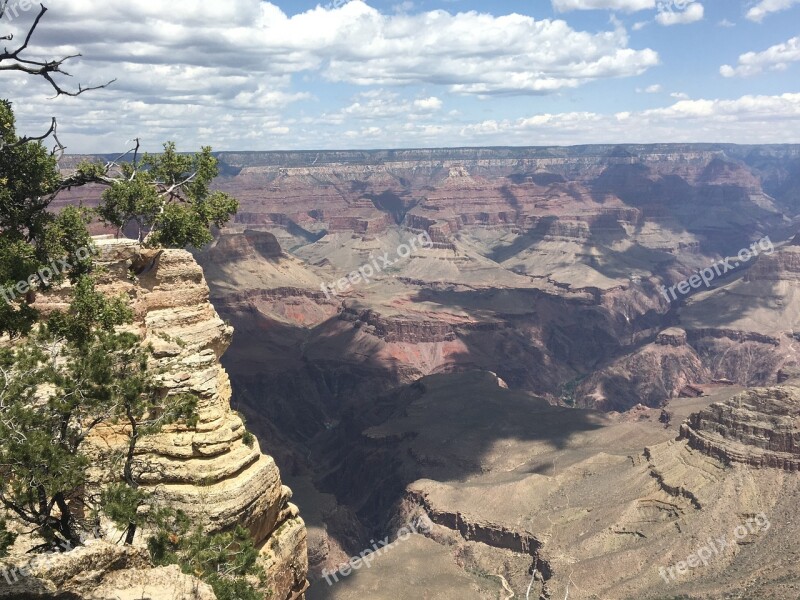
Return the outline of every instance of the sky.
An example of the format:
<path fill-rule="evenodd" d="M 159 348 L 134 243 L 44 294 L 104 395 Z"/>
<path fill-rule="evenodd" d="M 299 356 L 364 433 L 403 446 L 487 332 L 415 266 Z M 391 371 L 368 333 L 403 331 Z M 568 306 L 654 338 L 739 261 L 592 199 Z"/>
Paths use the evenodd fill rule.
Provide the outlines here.
<path fill-rule="evenodd" d="M 66 65 L 71 77 L 60 80 L 65 86 L 96 85 L 116 79 L 109 87 L 76 97 L 57 97 L 43 81 L 0 70 L 0 95 L 14 102 L 20 133 L 34 135 L 47 129 L 51 115 L 58 118 L 60 138 L 71 153 L 107 153 L 126 150 L 137 137 L 148 151 L 171 139 L 185 152 L 209 145 L 219 151 L 569 145 L 597 143 L 710 142 L 749 143 L 800 143 L 800 0 L 378 0 L 327 0 L 324 4 L 305 0 L 186 0 L 119 2 L 104 0 L 44 0 L 49 9 L 31 43 L 29 56 L 48 58 L 81 53 Z M 30 0 L 10 0 L 0 33 L 22 35 L 39 10 Z"/>

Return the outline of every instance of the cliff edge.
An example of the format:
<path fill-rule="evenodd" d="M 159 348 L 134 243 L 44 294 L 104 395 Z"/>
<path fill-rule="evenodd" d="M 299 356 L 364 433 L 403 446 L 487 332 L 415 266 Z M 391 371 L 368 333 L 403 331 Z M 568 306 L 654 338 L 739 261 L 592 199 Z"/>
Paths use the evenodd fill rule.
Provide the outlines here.
<path fill-rule="evenodd" d="M 201 269 L 189 252 L 182 250 L 146 250 L 134 241 L 99 238 L 97 263 L 102 267 L 98 288 L 109 294 L 128 296 L 135 314 L 133 326 L 153 348 L 155 367 L 164 395 L 188 393 L 198 398 L 196 426 L 174 425 L 140 442 L 137 459 L 144 468 L 140 483 L 162 503 L 183 511 L 195 522 L 203 524 L 209 533 L 227 530 L 239 524 L 248 528 L 261 552 L 260 562 L 266 572 L 269 587 L 275 600 L 297 600 L 305 597 L 307 568 L 306 528 L 296 506 L 290 503 L 291 490 L 283 484 L 275 459 L 262 453 L 257 440 L 248 434 L 240 415 L 231 409 L 231 386 L 219 359 L 230 344 L 233 329 L 222 321 L 209 301 L 209 290 Z M 164 569 L 149 569 L 145 555 L 138 549 L 126 550 L 96 539 L 83 548 L 39 562 L 30 575 L 8 587 L 0 581 L 0 597 L 55 597 L 96 598 L 113 591 L 112 597 L 126 597 L 126 591 L 147 592 L 149 598 L 213 598 L 213 593 L 198 582 L 190 583 Z M 100 483 L 108 476 L 101 457 L 126 439 L 111 426 L 96 430 L 86 453 L 94 457 L 91 479 Z M 37 307 L 45 313 L 66 306 L 70 291 L 66 288 L 38 299 Z M 79 571 L 71 574 L 69 565 L 79 565 Z M 94 571 L 87 582 L 86 571 Z M 93 567 L 93 556 L 99 560 Z"/>

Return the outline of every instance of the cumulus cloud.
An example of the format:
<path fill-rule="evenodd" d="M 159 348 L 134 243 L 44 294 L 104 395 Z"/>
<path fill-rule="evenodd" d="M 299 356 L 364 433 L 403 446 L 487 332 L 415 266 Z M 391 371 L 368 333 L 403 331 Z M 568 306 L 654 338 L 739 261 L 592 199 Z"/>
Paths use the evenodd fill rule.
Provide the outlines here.
<path fill-rule="evenodd" d="M 350 147 L 409 147 L 475 144 L 557 144 L 632 141 L 796 141 L 800 136 L 799 95 L 748 96 L 735 100 L 693 100 L 675 95 L 677 103 L 652 111 L 603 114 L 587 111 L 535 114 L 518 119 L 470 119 L 473 98 L 455 98 L 454 94 L 482 97 L 499 94 L 529 95 L 564 92 L 592 81 L 641 74 L 660 61 L 654 50 L 631 48 L 625 28 L 615 22 L 609 31 L 580 31 L 559 18 L 540 20 L 521 15 L 495 16 L 474 11 L 455 14 L 441 10 L 387 15 L 359 0 L 289 15 L 273 3 L 252 0 L 110 3 L 97 0 L 47 0 L 51 10 L 32 46 L 43 56 L 84 53 L 69 66 L 77 81 L 90 85 L 118 78 L 113 87 L 80 97 L 48 100 L 53 92 L 40 81 L 5 72 L 1 82 L 15 100 L 22 131 L 33 134 L 46 129 L 51 114 L 59 117 L 61 137 L 73 151 L 108 152 L 124 149 L 125 140 L 145 136 L 148 149 L 158 149 L 158 142 L 173 138 L 185 151 L 207 144 L 233 150 L 325 148 Z M 648 2 L 601 0 L 561 0 L 574 8 L 603 4 L 606 9 L 631 10 Z M 313 97 L 341 87 L 329 82 L 348 84 L 349 101 Z M 789 62 L 789 50 L 774 53 L 780 60 L 752 59 L 764 69 Z M 31 12 L 14 20 L 11 30 L 22 31 Z M 661 92 L 662 88 L 650 85 L 642 91 Z"/>
<path fill-rule="evenodd" d="M 708 119 L 720 123 L 729 122 L 731 117 L 735 117 L 735 123 L 740 124 L 746 121 L 759 122 L 773 122 L 777 120 L 787 120 L 796 121 L 800 120 L 800 93 L 787 93 L 774 96 L 758 95 L 748 95 L 732 100 L 715 99 L 683 100 L 676 103 L 669 107 L 649 110 L 642 113 L 643 117 L 652 117 L 674 119 Z"/>
<path fill-rule="evenodd" d="M 32 131 L 40 128 L 45 114 L 60 117 L 62 135 L 81 147 L 118 149 L 122 141 L 144 134 L 156 140 L 168 138 L 185 144 L 212 143 L 217 147 L 240 147 L 252 139 L 268 146 L 273 136 L 302 135 L 303 117 L 288 119 L 283 114 L 297 103 L 309 104 L 317 100 L 297 83 L 318 80 L 368 87 L 427 86 L 462 95 L 522 94 L 527 95 L 558 93 L 595 80 L 639 75 L 660 62 L 655 50 L 631 48 L 624 28 L 617 24 L 607 31 L 579 31 L 558 18 L 541 20 L 517 14 L 498 16 L 473 11 L 458 13 L 443 11 L 384 13 L 360 0 L 289 14 L 271 2 L 256 0 L 174 0 L 170 2 L 111 2 L 104 0 L 48 0 L 50 10 L 33 43 L 37 53 L 48 56 L 82 53 L 68 66 L 76 81 L 90 85 L 118 79 L 112 87 L 80 98 L 47 102 L 51 92 L 42 82 L 3 73 L 2 82 L 15 90 L 21 125 Z M 403 101 L 396 109 L 415 118 L 442 107 L 439 92 Z M 19 36 L 36 12 L 31 10 L 10 23 L 9 31 Z M 362 97 L 360 111 L 389 111 Z"/>
<path fill-rule="evenodd" d="M 442 107 L 443 103 L 439 98 L 433 97 L 419 99 L 414 102 L 414 106 L 419 109 L 433 111 L 438 110 Z"/>
<path fill-rule="evenodd" d="M 274 4 L 257 0 L 235 0 L 211 5 L 200 0 L 177 0 L 171 3 L 128 3 L 110 6 L 102 0 L 84 0 L 63 11 L 68 16 L 60 33 L 51 28 L 50 32 L 67 47 L 81 50 L 94 61 L 110 61 L 118 64 L 175 65 L 180 72 L 189 67 L 221 69 L 229 78 L 254 72 L 286 77 L 304 71 L 315 71 L 332 81 L 366 85 L 439 84 L 462 93 L 547 93 L 577 86 L 593 79 L 637 75 L 658 63 L 658 54 L 651 49 L 633 50 L 623 28 L 597 33 L 577 31 L 561 20 L 539 20 L 516 14 L 501 16 L 471 12 L 452 14 L 442 10 L 412 14 L 386 15 L 362 1 L 353 1 L 335 9 L 318 8 L 290 17 Z M 53 13 L 62 16 L 59 3 L 67 0 L 53 0 Z"/>
<path fill-rule="evenodd" d="M 349 105 L 338 111 L 330 113 L 323 114 L 321 121 L 338 124 L 359 120 L 364 121 L 387 120 L 408 121 L 419 120 L 430 116 L 440 110 L 443 106 L 443 101 L 436 97 L 419 98 L 413 101 L 402 99 L 398 93 L 381 89 L 377 89 L 358 94 Z"/>
<path fill-rule="evenodd" d="M 615 10 L 631 12 L 655 8 L 656 4 L 655 0 L 552 0 L 552 4 L 555 10 L 559 12 L 566 12 L 576 10 L 593 10 L 600 9 Z"/>
<path fill-rule="evenodd" d="M 505 143 L 539 145 L 591 143 L 622 143 L 693 142 L 770 143 L 795 141 L 800 133 L 800 94 L 784 94 L 776 96 L 745 96 L 731 100 L 712 99 L 682 100 L 666 107 L 636 112 L 625 111 L 614 114 L 602 114 L 591 112 L 571 112 L 555 114 L 545 114 L 513 120 L 490 120 L 461 127 L 459 133 L 466 143 L 493 144 L 501 140 Z M 780 129 L 775 127 L 775 123 L 781 123 Z"/>
<path fill-rule="evenodd" d="M 800 135 L 800 94 L 784 94 L 773 96 L 743 96 L 732 100 L 715 99 L 681 100 L 656 109 L 607 113 L 588 111 L 548 112 L 511 119 L 491 119 L 463 122 L 456 115 L 451 118 L 437 116 L 435 120 L 414 122 L 390 120 L 348 129 L 348 144 L 354 148 L 489 145 L 566 145 L 592 143 L 724 142 L 737 143 L 794 143 Z M 336 148 L 341 146 L 340 136 L 331 135 L 320 142 L 324 147 Z"/>
<path fill-rule="evenodd" d="M 346 52 L 333 52 L 324 73 L 329 79 L 363 85 L 398 85 L 418 83 L 445 85 L 453 92 L 464 94 L 545 94 L 575 87 L 595 79 L 636 75 L 659 63 L 658 53 L 650 49 L 636 50 L 629 48 L 627 33 L 619 27 L 612 31 L 595 33 L 577 31 L 561 20 L 536 20 L 531 17 L 515 14 L 497 17 L 475 12 L 452 14 L 440 10 L 414 15 L 385 16 L 359 1 L 342 8 L 360 12 L 342 33 L 342 44 L 347 44 Z"/>
<path fill-rule="evenodd" d="M 789 39 L 787 42 L 775 45 L 762 52 L 750 52 L 740 55 L 737 66 L 723 65 L 720 69 L 720 73 L 725 77 L 744 77 L 756 75 L 766 70 L 785 70 L 791 62 L 800 61 L 800 36 Z"/>
<path fill-rule="evenodd" d="M 746 15 L 749 20 L 761 23 L 764 18 L 771 13 L 783 11 L 789 9 L 794 6 L 800 4 L 800 0 L 761 0 L 757 5 L 750 8 Z"/>
<path fill-rule="evenodd" d="M 684 1 L 678 5 L 678 3 L 666 4 L 662 5 L 656 17 L 656 22 L 664 26 L 669 26 L 694 23 L 703 19 L 705 13 L 703 4 L 696 2 L 688 3 Z"/>

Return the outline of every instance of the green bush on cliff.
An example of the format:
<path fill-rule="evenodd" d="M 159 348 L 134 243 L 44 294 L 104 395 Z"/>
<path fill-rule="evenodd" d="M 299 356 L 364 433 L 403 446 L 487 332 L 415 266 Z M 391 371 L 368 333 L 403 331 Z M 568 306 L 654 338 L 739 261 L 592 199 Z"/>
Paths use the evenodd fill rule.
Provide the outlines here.
<path fill-rule="evenodd" d="M 28 333 L 38 318 L 38 313 L 30 306 L 31 292 L 47 287 L 68 277 L 73 279 L 88 272 L 90 267 L 88 261 L 74 260 L 78 250 L 91 247 L 91 240 L 86 227 L 89 217 L 88 212 L 78 207 L 69 207 L 58 214 L 49 211 L 48 207 L 59 188 L 60 178 L 55 157 L 38 141 L 25 143 L 17 134 L 11 102 L 0 100 L 0 289 L 0 332 L 15 336 Z M 32 287 L 29 282 L 31 276 L 41 274 L 48 277 L 37 277 Z M 58 259 L 66 259 L 70 268 L 64 268 Z"/>
<path fill-rule="evenodd" d="M 131 313 L 118 299 L 109 298 L 97 291 L 89 277 L 83 277 L 76 286 L 69 309 L 53 316 L 51 321 L 42 324 L 29 336 L 14 346 L 0 349 L 0 483 L 0 504 L 18 519 L 30 526 L 44 541 L 43 547 L 66 543 L 78 545 L 83 525 L 76 515 L 88 502 L 83 496 L 88 460 L 81 451 L 84 441 L 103 420 L 119 397 L 119 391 L 133 335 L 116 333 L 115 328 L 129 320 Z"/>
<path fill-rule="evenodd" d="M 178 154 L 173 143 L 167 143 L 162 154 L 138 157 L 138 144 L 130 162 L 84 165 L 71 177 L 63 179 L 57 163 L 65 148 L 56 137 L 56 120 L 42 136 L 19 137 L 11 102 L 0 99 L 0 337 L 7 335 L 16 343 L 0 342 L 0 508 L 42 538 L 41 548 L 81 544 L 82 533 L 94 527 L 100 512 L 106 512 L 119 525 L 127 528 L 126 543 L 131 543 L 139 525 L 139 508 L 149 498 L 140 490 L 134 460 L 139 439 L 179 420 L 192 425 L 197 401 L 190 397 L 163 399 L 149 369 L 150 351 L 137 336 L 122 330 L 132 319 L 128 298 L 112 298 L 97 290 L 89 224 L 98 217 L 122 230 L 133 221 L 139 226 L 139 239 L 151 247 L 170 248 L 203 245 L 212 240 L 211 226 L 223 227 L 239 205 L 231 196 L 209 189 L 219 170 L 209 147 L 192 156 Z M 86 492 L 88 459 L 82 451 L 87 438 L 100 424 L 123 425 L 130 438 L 118 462 L 111 467 L 120 482 L 99 495 Z M 63 89 L 55 78 L 66 59 L 43 61 L 25 54 L 45 10 L 44 6 L 18 48 L 0 52 L 0 70 L 21 72 L 43 77 L 58 95 L 77 96 L 93 88 L 79 87 L 76 93 Z M 57 212 L 49 209 L 59 191 L 93 182 L 109 186 L 96 210 L 73 205 Z M 72 282 L 70 306 L 43 319 L 35 307 L 36 294 L 66 280 Z M 236 553 L 240 560 L 253 554 L 237 531 L 232 538 L 211 538 Z M 5 552 L 15 538 L 1 523 L 0 553 Z M 207 555 L 189 552 L 195 562 L 212 560 Z M 196 539 L 197 548 L 211 551 L 204 540 Z M 43 141 L 56 145 L 50 152 Z M 1 34 L 9 43 L 15 36 Z M 0 22 L 6 14 L 0 7 Z"/>
<path fill-rule="evenodd" d="M 115 227 L 119 235 L 130 225 L 135 225 L 139 241 L 150 247 L 201 247 L 212 241 L 210 226 L 223 227 L 238 209 L 238 202 L 228 194 L 210 190 L 210 184 L 219 173 L 218 162 L 210 147 L 203 147 L 200 152 L 190 156 L 178 153 L 174 143 L 164 143 L 162 154 L 145 154 L 140 161 L 136 151 L 131 161 L 107 166 L 87 163 L 81 164 L 71 181 L 83 183 L 90 182 L 108 185 L 97 212 L 102 220 Z"/>
<path fill-rule="evenodd" d="M 262 580 L 264 573 L 257 563 L 259 553 L 248 530 L 238 525 L 233 531 L 209 535 L 200 527 L 193 527 L 184 512 L 162 518 L 159 529 L 148 541 L 148 547 L 154 564 L 162 566 L 177 564 L 184 573 L 198 577 L 210 585 L 219 600 L 262 600 L 266 596 L 251 583 L 251 579 Z"/>
<path fill-rule="evenodd" d="M 7 556 L 8 550 L 13 544 L 15 542 L 16 536 L 7 530 L 7 524 L 5 520 L 0 520 L 0 558 Z"/>

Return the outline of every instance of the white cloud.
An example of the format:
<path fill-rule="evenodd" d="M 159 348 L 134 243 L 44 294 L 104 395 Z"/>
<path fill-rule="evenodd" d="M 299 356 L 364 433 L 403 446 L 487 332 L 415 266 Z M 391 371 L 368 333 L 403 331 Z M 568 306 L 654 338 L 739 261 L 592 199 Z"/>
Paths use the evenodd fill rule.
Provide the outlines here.
<path fill-rule="evenodd" d="M 430 116 L 442 108 L 444 102 L 436 97 L 421 98 L 411 101 L 402 99 L 396 92 L 389 91 L 382 89 L 375 89 L 357 95 L 349 105 L 339 111 L 322 115 L 321 121 L 327 123 L 340 124 L 356 120 L 367 121 L 383 120 L 408 121 L 416 121 Z"/>
<path fill-rule="evenodd" d="M 748 95 L 732 100 L 710 100 L 706 99 L 698 100 L 682 100 L 667 108 L 647 110 L 641 114 L 646 117 L 651 117 L 675 119 L 710 119 L 717 122 L 730 122 L 730 117 L 735 117 L 735 123 L 740 124 L 747 121 L 760 122 L 769 122 L 783 119 L 792 120 L 800 120 L 800 93 L 788 93 L 776 96 L 758 96 Z"/>
<path fill-rule="evenodd" d="M 367 85 L 399 85 L 421 83 L 444 85 L 460 93 L 549 93 L 578 86 L 594 79 L 636 75 L 658 64 L 658 54 L 650 49 L 636 50 L 628 47 L 628 36 L 620 25 L 609 31 L 594 33 L 575 30 L 562 20 L 540 20 L 517 14 L 494 16 L 473 11 L 454 14 L 441 10 L 412 14 L 386 15 L 362 1 L 351 1 L 336 9 L 316 8 L 290 17 L 276 5 L 258 0 L 230 0 L 224 3 L 210 3 L 200 0 L 175 0 L 170 3 L 111 3 L 101 0 L 51 0 L 52 19 L 44 25 L 41 38 L 50 40 L 49 49 L 80 51 L 95 65 L 111 65 L 124 71 L 141 66 L 146 75 L 151 66 L 168 65 L 174 77 L 188 76 L 189 69 L 209 69 L 238 87 L 260 73 L 280 78 L 307 71 L 316 72 L 333 81 Z"/>
<path fill-rule="evenodd" d="M 725 77 L 745 77 L 755 75 L 767 70 L 783 70 L 789 67 L 789 63 L 800 61 L 800 36 L 789 39 L 787 42 L 775 45 L 762 52 L 750 52 L 740 55 L 737 66 L 723 65 L 720 69 L 720 73 Z"/>
<path fill-rule="evenodd" d="M 362 12 L 342 30 L 340 44 L 331 49 L 329 63 L 324 72 L 328 79 L 364 85 L 403 85 L 417 83 L 445 85 L 453 92 L 464 94 L 545 94 L 576 87 L 596 79 L 640 74 L 658 63 L 658 54 L 651 49 L 635 50 L 627 47 L 629 39 L 623 28 L 595 34 L 573 30 L 565 21 L 536 20 L 531 17 L 515 14 L 496 17 L 475 12 L 452 14 L 440 10 L 409 16 L 386 17 L 362 3 L 354 2 L 344 8 Z"/>
<path fill-rule="evenodd" d="M 720 27 L 729 28 L 735 27 L 736 25 L 735 23 L 726 18 L 725 18 L 720 21 L 716 24 Z"/>
<path fill-rule="evenodd" d="M 746 15 L 748 19 L 760 23 L 765 17 L 771 13 L 787 10 L 793 6 L 800 4 L 800 0 L 761 0 L 758 4 L 750 9 Z"/>
<path fill-rule="evenodd" d="M 601 114 L 590 112 L 577 112 L 539 115 L 515 120 L 490 120 L 462 127 L 459 132 L 465 142 L 490 145 L 503 141 L 508 144 L 539 145 L 602 143 L 708 142 L 763 143 L 795 142 L 800 133 L 800 93 L 775 96 L 745 96 L 732 100 L 710 99 L 679 101 L 667 107 L 636 112 L 625 111 L 614 114 Z M 780 128 L 775 128 L 775 123 L 782 123 Z"/>
<path fill-rule="evenodd" d="M 698 2 L 692 2 L 681 9 L 675 10 L 672 8 L 665 8 L 660 10 L 656 16 L 656 21 L 663 26 L 668 26 L 693 23 L 704 19 L 704 6 Z"/>
<path fill-rule="evenodd" d="M 646 93 L 651 94 L 660 93 L 663 89 L 660 84 L 655 84 L 642 88 L 636 88 L 636 93 Z"/>
<path fill-rule="evenodd" d="M 595 10 L 599 9 L 616 10 L 631 12 L 655 8 L 656 4 L 655 0 L 552 0 L 552 4 L 554 9 L 559 12 L 566 12 L 576 10 Z"/>
<path fill-rule="evenodd" d="M 419 109 L 426 110 L 431 110 L 433 111 L 441 109 L 444 103 L 438 98 L 434 97 L 428 97 L 430 98 L 419 99 L 414 102 L 414 106 Z"/>
<path fill-rule="evenodd" d="M 49 12 L 38 32 L 33 46 L 39 55 L 83 54 L 67 66 L 76 81 L 88 86 L 118 78 L 112 87 L 77 98 L 50 102 L 51 90 L 41 81 L 6 73 L 0 74 L 3 89 L 13 89 L 21 127 L 34 133 L 42 127 L 42 114 L 59 116 L 62 136 L 71 146 L 92 151 L 118 149 L 127 139 L 147 135 L 150 150 L 167 138 L 184 145 L 210 144 L 222 148 L 269 147 L 273 135 L 304 136 L 304 118 L 318 119 L 306 106 L 317 99 L 294 86 L 301 82 L 310 90 L 319 79 L 368 87 L 427 85 L 437 90 L 405 100 L 394 109 L 403 121 L 418 121 L 440 108 L 440 91 L 470 95 L 558 93 L 595 80 L 639 75 L 660 62 L 655 50 L 631 48 L 625 28 L 612 24 L 609 31 L 579 31 L 560 19 L 540 20 L 517 14 L 498 16 L 473 11 L 454 14 L 443 10 L 405 14 L 383 13 L 361 0 L 289 14 L 271 2 L 256 0 L 173 0 L 169 2 L 108 2 L 104 0 L 48 0 Z M 360 97 L 348 108 L 333 115 L 346 119 L 391 114 L 393 109 Z M 33 11 L 14 20 L 9 31 L 18 35 L 34 15 Z M 293 120 L 284 116 L 290 106 L 303 102 L 303 115 Z M 308 143 L 317 144 L 316 137 L 308 133 Z"/>
<path fill-rule="evenodd" d="M 465 123 L 455 119 L 439 118 L 429 122 L 385 122 L 379 127 L 353 127 L 347 141 L 359 148 L 390 147 L 419 147 L 432 144 L 439 146 L 488 145 L 562 145 L 593 143 L 724 142 L 737 143 L 793 143 L 800 135 L 800 94 L 784 94 L 777 96 L 745 96 L 730 100 L 716 99 L 682 100 L 660 108 L 635 112 L 623 111 L 611 114 L 586 111 L 535 114 L 515 119 L 490 119 Z M 328 147 L 338 147 L 336 138 L 328 141 Z"/>
<path fill-rule="evenodd" d="M 81 51 L 85 56 L 69 65 L 75 81 L 90 85 L 118 77 L 113 87 L 76 98 L 46 99 L 53 94 L 40 80 L 0 73 L 4 90 L 12 90 L 22 130 L 32 134 L 47 128 L 49 114 L 59 116 L 61 137 L 76 152 L 108 152 L 123 148 L 126 140 L 142 136 L 149 151 L 168 138 L 187 151 L 209 143 L 217 149 L 246 150 L 267 149 L 403 147 L 477 145 L 713 141 L 752 142 L 791 142 L 800 138 L 799 96 L 745 96 L 736 100 L 692 100 L 674 93 L 674 104 L 649 111 L 602 114 L 587 110 L 503 119 L 502 104 L 498 103 L 500 117 L 474 117 L 476 102 L 451 95 L 536 94 L 564 92 L 592 81 L 640 74 L 659 62 L 654 50 L 631 48 L 626 30 L 616 23 L 604 32 L 579 31 L 561 19 L 538 20 L 522 15 L 495 16 L 472 11 L 455 14 L 440 10 L 410 14 L 384 14 L 364 2 L 354 0 L 338 8 L 320 8 L 290 15 L 269 2 L 251 0 L 114 3 L 98 0 L 48 0 L 50 11 L 35 42 L 36 53 L 49 56 Z M 351 99 L 341 104 L 332 97 L 314 98 L 310 93 L 321 79 L 349 84 Z M 779 68 L 790 61 L 788 48 L 767 58 L 740 59 L 738 68 Z M 665 89 L 653 84 L 642 90 L 657 94 Z"/>
<path fill-rule="evenodd" d="M 681 100 L 686 100 L 690 98 L 691 97 L 687 94 L 682 92 L 673 92 L 669 95 L 673 98 Z"/>

